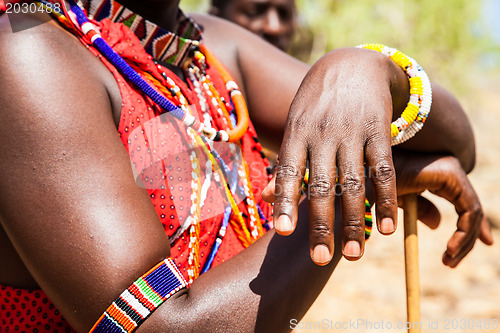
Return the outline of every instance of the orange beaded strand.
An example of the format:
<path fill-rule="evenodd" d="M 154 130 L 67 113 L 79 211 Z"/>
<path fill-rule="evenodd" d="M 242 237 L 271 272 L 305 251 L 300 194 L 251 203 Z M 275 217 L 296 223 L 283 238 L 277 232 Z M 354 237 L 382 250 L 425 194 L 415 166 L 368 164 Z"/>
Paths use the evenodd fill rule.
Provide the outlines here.
<path fill-rule="evenodd" d="M 237 126 L 233 129 L 228 130 L 229 140 L 231 142 L 235 142 L 241 139 L 244 134 L 247 130 L 249 125 L 249 115 L 246 103 L 237 85 L 223 64 L 216 58 L 210 52 L 202 43 L 199 48 L 205 56 L 208 63 L 216 67 L 228 89 L 234 105 L 235 107 L 237 119 Z"/>

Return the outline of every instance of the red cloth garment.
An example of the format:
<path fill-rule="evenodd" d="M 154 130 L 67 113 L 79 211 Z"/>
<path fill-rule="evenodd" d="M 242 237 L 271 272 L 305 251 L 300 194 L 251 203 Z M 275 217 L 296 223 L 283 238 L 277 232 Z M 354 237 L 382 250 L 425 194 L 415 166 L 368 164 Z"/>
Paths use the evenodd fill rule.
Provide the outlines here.
<path fill-rule="evenodd" d="M 15 332 L 54 332 L 59 333 L 68 332 L 75 332 L 64 319 L 42 290 L 37 290 L 32 291 L 0 285 L 0 333 Z"/>
<path fill-rule="evenodd" d="M 131 158 L 131 163 L 137 177 L 139 185 L 146 187 L 159 218 L 171 243 L 171 255 L 184 277 L 188 280 L 187 267 L 189 231 L 185 222 L 190 213 L 192 191 L 191 187 L 192 171 L 189 153 L 197 147 L 191 147 L 185 126 L 179 121 L 166 116 L 158 117 L 164 112 L 147 97 L 138 92 L 119 72 L 105 60 L 85 37 L 77 36 L 95 55 L 99 57 L 113 74 L 119 87 L 122 98 L 122 107 L 118 133 Z M 0 285 L 0 332 L 26 331 L 31 332 L 71 332 L 71 329 L 42 291 L 28 291 Z M 103 37 L 113 49 L 125 59 L 134 69 L 152 74 L 158 81 L 167 84 L 162 72 L 175 81 L 200 118 L 203 119 L 200 102 L 192 84 L 187 85 L 173 73 L 163 66 L 158 66 L 144 48 L 134 33 L 121 23 L 114 23 L 107 18 L 99 22 L 93 21 L 99 28 Z M 200 251 L 199 268 L 202 269 L 213 246 L 223 219 L 224 210 L 227 205 L 220 184 L 207 171 L 201 182 L 208 186 L 206 199 L 201 210 Z M 248 130 L 241 140 L 241 153 L 249 166 L 251 184 L 256 201 L 267 219 L 271 219 L 272 207 L 264 202 L 260 194 L 269 181 L 254 127 L 251 123 Z M 212 268 L 231 258 L 244 249 L 232 225 L 229 224 L 222 243 L 213 262 Z M 225 142 L 215 146 L 231 168 L 239 163 L 233 151 L 240 149 L 235 144 L 232 148 Z M 230 101 L 225 85 L 216 69 L 209 65 L 207 72 L 219 93 L 226 101 Z M 248 215 L 243 193 L 235 194 L 239 208 L 244 215 Z M 216 127 L 223 120 L 214 113 L 212 126 Z M 200 158 L 200 165 L 205 165 L 208 160 Z M 22 301 L 18 306 L 16 300 Z"/>
<path fill-rule="evenodd" d="M 188 139 L 184 125 L 180 121 L 172 119 L 168 124 L 161 124 L 162 134 L 157 133 L 162 119 L 157 117 L 163 112 L 146 97 L 140 94 L 112 67 L 105 61 L 115 76 L 121 91 L 123 107 L 118 132 L 130 155 L 137 173 L 146 168 L 151 167 L 151 163 L 145 162 L 148 149 L 156 148 L 160 151 L 155 154 L 165 158 L 163 170 L 155 170 L 149 174 L 157 174 L 163 171 L 167 182 L 154 182 L 152 188 L 146 185 L 152 201 L 168 236 L 172 237 L 189 215 L 191 190 L 190 184 L 192 171 L 187 148 Z M 146 53 L 133 33 L 124 26 L 105 19 L 99 23 L 103 38 L 130 64 L 135 68 L 140 68 L 147 71 L 160 81 L 164 81 L 160 71 L 150 55 Z M 222 198 L 217 184 L 212 181 L 203 211 L 209 216 L 201 222 L 200 263 L 202 267 L 214 243 L 221 223 L 225 205 L 221 202 Z M 271 213 L 270 206 L 262 200 L 260 193 L 267 184 L 267 174 L 264 163 L 254 139 L 256 132 L 251 124 L 249 129 L 242 139 L 242 147 L 243 155 L 249 165 L 252 186 L 256 200 L 269 219 Z M 225 237 L 214 261 L 215 266 L 232 257 L 244 249 L 236 236 L 233 227 L 229 224 Z M 171 255 L 182 273 L 187 279 L 188 233 L 187 229 L 172 245 Z M 165 67 L 160 66 L 162 71 L 175 81 L 191 104 L 196 106 L 199 113 L 199 100 L 191 88 Z M 225 99 L 230 100 L 225 87 L 216 70 L 210 66 L 207 71 L 218 90 Z M 244 203 L 240 202 L 239 207 L 242 212 L 248 214 Z M 207 212 L 213 209 L 215 213 Z"/>

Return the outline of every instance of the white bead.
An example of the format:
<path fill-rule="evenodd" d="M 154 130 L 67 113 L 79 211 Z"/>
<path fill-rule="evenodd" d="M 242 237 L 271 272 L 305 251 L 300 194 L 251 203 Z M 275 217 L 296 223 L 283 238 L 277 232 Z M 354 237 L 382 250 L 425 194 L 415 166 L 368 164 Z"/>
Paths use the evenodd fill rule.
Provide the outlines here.
<path fill-rule="evenodd" d="M 226 88 L 228 91 L 235 90 L 239 89 L 238 85 L 233 81 L 228 81 L 226 84 Z"/>
<path fill-rule="evenodd" d="M 81 28 L 84 34 L 88 34 L 91 31 L 96 29 L 94 25 L 90 22 L 86 22 L 82 24 Z"/>
<path fill-rule="evenodd" d="M 96 35 L 92 36 L 91 41 L 91 43 L 94 43 L 96 39 L 101 38 L 103 37 L 99 34 L 94 34 Z"/>
<path fill-rule="evenodd" d="M 229 135 L 226 131 L 222 130 L 220 130 L 221 138 L 222 141 L 227 142 L 229 141 Z"/>
<path fill-rule="evenodd" d="M 215 137 L 217 133 L 217 132 L 214 128 L 208 127 L 210 128 L 205 128 L 203 131 L 203 133 L 207 136 L 209 140 L 213 140 Z"/>
<path fill-rule="evenodd" d="M 242 95 L 242 93 L 238 90 L 232 90 L 231 92 L 231 96 L 236 95 Z"/>
<path fill-rule="evenodd" d="M 418 95 L 414 94 L 410 95 L 409 103 L 411 103 L 417 105 L 418 105 Z"/>
<path fill-rule="evenodd" d="M 186 114 L 184 121 L 183 121 L 185 125 L 190 126 L 192 126 L 193 125 L 195 121 L 195 117 L 189 114 Z"/>

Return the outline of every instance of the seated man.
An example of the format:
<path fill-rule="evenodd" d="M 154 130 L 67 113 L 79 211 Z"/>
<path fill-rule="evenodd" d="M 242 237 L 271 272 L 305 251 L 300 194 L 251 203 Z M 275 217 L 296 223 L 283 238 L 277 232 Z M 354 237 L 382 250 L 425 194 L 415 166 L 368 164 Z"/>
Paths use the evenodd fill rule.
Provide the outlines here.
<path fill-rule="evenodd" d="M 408 103 L 410 89 L 406 73 L 388 57 L 372 50 L 349 48 L 332 51 L 309 68 L 232 23 L 204 15 L 195 15 L 196 23 L 179 12 L 178 1 L 92 0 L 83 3 L 86 14 L 74 2 L 54 1 L 42 3 L 36 13 L 0 15 L 0 72 L 1 84 L 0 161 L 0 267 L 9 267 L 0 271 L 0 331 L 101 331 L 154 332 L 187 331 L 273 332 L 290 331 L 289 320 L 303 316 L 330 277 L 341 257 L 357 261 L 364 252 L 364 162 L 371 171 L 379 232 L 393 234 L 397 221 L 397 194 L 419 193 L 428 188 L 455 204 L 459 216 L 456 233 L 450 239 L 442 262 L 455 268 L 479 238 L 488 245 L 492 242 L 490 230 L 482 215 L 481 206 L 464 172 L 474 168 L 475 148 L 470 124 L 456 99 L 434 84 L 432 110 L 424 129 L 391 153 L 391 119 L 397 119 Z M 265 145 L 281 150 L 278 171 L 271 186 L 257 133 Z M 175 295 L 162 304 L 165 290 L 156 290 L 159 275 L 170 277 L 159 288 L 186 279 L 189 289 L 182 283 L 167 293 Z M 310 170 L 308 199 L 298 203 L 307 162 Z M 27 30 L 12 34 L 8 20 L 33 26 Z M 342 200 L 335 200 L 336 183 L 340 186 Z M 99 330 L 104 319 L 112 326 Z M 274 210 L 262 199 L 275 201 Z M 169 276 L 155 269 L 168 267 Z M 143 288 L 149 296 L 136 298 Z M 271 221 L 276 228 L 265 231 Z"/>
<path fill-rule="evenodd" d="M 212 0 L 210 10 L 210 14 L 215 15 L 233 22 L 249 30 L 265 39 L 270 43 L 284 51 L 288 50 L 296 27 L 296 9 L 295 0 Z"/>

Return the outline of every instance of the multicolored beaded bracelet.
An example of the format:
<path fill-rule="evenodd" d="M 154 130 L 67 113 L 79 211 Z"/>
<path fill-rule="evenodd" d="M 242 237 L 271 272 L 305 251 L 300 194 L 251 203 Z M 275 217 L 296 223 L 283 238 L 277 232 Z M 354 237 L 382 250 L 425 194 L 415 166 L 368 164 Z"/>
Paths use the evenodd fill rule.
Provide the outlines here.
<path fill-rule="evenodd" d="M 151 313 L 170 297 L 178 291 L 188 286 L 187 283 L 171 258 L 168 258 L 155 266 L 136 281 L 117 298 L 108 308 L 91 329 L 89 333 L 131 333 L 145 321 Z"/>
<path fill-rule="evenodd" d="M 410 83 L 410 98 L 407 106 L 400 117 L 391 124 L 391 145 L 396 145 L 404 142 L 413 137 L 416 133 L 422 129 L 430 111 L 432 102 L 432 90 L 430 81 L 426 73 L 420 65 L 413 59 L 393 48 L 380 44 L 363 44 L 356 47 L 373 50 L 377 51 L 387 56 L 397 64 L 401 68 L 405 71 Z"/>

